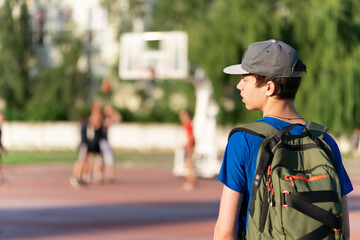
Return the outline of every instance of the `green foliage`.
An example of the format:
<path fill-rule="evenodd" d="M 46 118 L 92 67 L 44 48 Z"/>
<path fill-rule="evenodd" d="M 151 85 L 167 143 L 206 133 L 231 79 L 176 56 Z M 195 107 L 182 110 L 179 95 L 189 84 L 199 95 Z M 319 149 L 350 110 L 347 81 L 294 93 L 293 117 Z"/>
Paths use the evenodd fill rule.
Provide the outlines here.
<path fill-rule="evenodd" d="M 121 1 L 117 0 L 101 0 L 100 3 L 107 11 L 111 22 L 114 23 L 114 26 L 117 32 L 117 39 L 119 39 L 120 35 L 125 32 L 129 32 L 133 30 L 133 21 L 138 18 L 146 18 L 145 13 L 146 7 L 144 1 L 142 0 Z"/>
<path fill-rule="evenodd" d="M 216 98 L 221 108 L 219 119 L 220 123 L 233 123 L 250 121 L 260 117 L 260 113 L 245 111 L 235 87 L 239 79 L 223 74 L 222 69 L 228 65 L 240 63 L 244 52 L 250 43 L 274 38 L 287 42 L 298 50 L 300 56 L 309 69 L 304 78 L 295 103 L 300 114 L 307 119 L 317 121 L 330 127 L 335 133 L 344 132 L 349 132 L 355 127 L 360 127 L 360 95 L 359 69 L 357 65 L 360 55 L 360 18 L 358 14 L 360 7 L 360 2 L 353 0 L 298 1 L 286 0 L 234 0 L 200 1 L 194 0 L 185 2 L 172 0 L 158 0 L 155 9 L 154 16 L 160 18 L 154 21 L 153 29 L 162 30 L 186 30 L 189 34 L 189 57 L 191 62 L 200 65 L 205 69 L 213 84 Z M 186 14 L 193 6 L 194 14 L 188 14 L 186 18 L 180 18 Z M 205 3 L 200 10 L 194 7 L 200 2 Z M 225 107 L 229 101 L 235 104 L 234 108 Z"/>
<path fill-rule="evenodd" d="M 65 120 L 72 119 L 77 109 L 75 103 L 80 103 L 80 107 L 86 105 L 90 89 L 90 79 L 87 75 L 87 73 L 80 72 L 77 67 L 77 63 L 83 51 L 83 45 L 82 41 L 75 37 L 70 33 L 62 33 L 61 39 L 57 41 L 57 46 L 62 55 L 62 61 L 60 65 L 54 68 L 48 69 L 42 72 L 37 79 L 39 82 L 34 90 L 32 101 L 37 102 L 35 103 L 45 102 L 50 105 L 50 103 L 58 108 L 58 112 L 57 116 L 53 116 L 54 119 L 48 119 L 51 120 Z M 59 102 L 62 104 L 59 106 Z"/>
<path fill-rule="evenodd" d="M 0 19 L 3 25 L 0 29 L 0 50 L 2 54 L 0 61 L 0 97 L 6 102 L 5 115 L 8 120 L 28 120 L 35 121 L 64 120 L 73 119 L 76 113 L 78 105 L 84 105 L 88 97 L 88 79 L 85 73 L 81 73 L 77 68 L 77 63 L 83 51 L 82 45 L 82 41 L 73 36 L 72 32 L 63 31 L 54 37 L 54 42 L 62 56 L 60 64 L 50 68 L 44 67 L 40 59 L 45 57 L 39 53 L 36 57 L 34 52 L 39 52 L 45 46 L 32 45 L 31 39 L 32 33 L 29 23 L 29 15 L 26 2 L 18 0 L 5 0 L 0 10 Z M 20 9 L 20 15 L 16 18 L 14 13 Z M 30 70 L 34 73 L 30 77 Z"/>
<path fill-rule="evenodd" d="M 85 74 L 79 73 L 75 70 L 72 70 L 66 66 L 60 66 L 60 67 L 44 70 L 40 75 L 33 79 L 34 83 L 34 87 L 32 90 L 32 96 L 27 105 L 27 120 L 39 121 L 44 120 L 50 121 L 53 120 L 63 120 L 74 119 L 78 109 L 74 104 L 78 99 L 85 99 L 81 94 L 85 95 L 87 92 L 87 78 Z"/>
<path fill-rule="evenodd" d="M 142 82 L 143 86 L 138 82 L 134 82 L 133 85 L 135 85 L 137 95 L 140 99 L 140 107 L 134 111 L 130 111 L 127 107 L 118 107 L 119 112 L 121 112 L 124 122 L 179 122 L 178 115 L 179 111 L 185 109 L 194 112 L 195 104 L 194 87 L 192 83 L 181 80 L 166 80 L 160 81 L 154 82 Z"/>
<path fill-rule="evenodd" d="M 78 115 L 79 107 L 84 107 L 87 103 L 89 91 L 90 81 L 86 73 L 80 72 L 77 67 L 77 63 L 83 51 L 83 43 L 70 32 L 63 31 L 54 37 L 54 42 L 61 53 L 61 63 L 55 67 L 44 69 L 37 75 L 32 78 L 33 86 L 31 89 L 31 97 L 28 102 L 26 110 L 27 114 L 27 120 L 38 121 L 47 120 L 45 121 L 77 119 Z"/>
<path fill-rule="evenodd" d="M 155 11 L 153 12 L 151 30 L 155 31 L 159 31 L 184 30 L 186 27 L 197 23 L 195 22 L 201 20 L 202 15 L 205 14 L 210 5 L 214 1 L 210 0 L 194 0 L 190 1 L 162 0 L 157 0 L 156 2 Z"/>
<path fill-rule="evenodd" d="M 30 96 L 29 93 L 30 81 L 28 64 L 31 58 L 31 46 L 28 22 L 28 13 L 27 6 L 23 1 L 5 0 L 2 7 L 0 9 L 0 21 L 2 22 L 2 26 L 0 29 L 0 49 L 1 53 L 0 64 L 0 97 L 6 101 L 7 106 L 7 110 L 11 110 L 6 114 L 8 119 L 14 116 L 20 119 L 25 119 L 24 111 L 25 105 Z M 15 7 L 20 8 L 20 17 L 15 19 L 14 15 Z"/>
<path fill-rule="evenodd" d="M 359 126 L 359 117 L 356 113 L 358 108 L 357 103 L 360 99 L 358 93 L 360 84 L 356 81 L 359 71 L 357 67 L 360 35 L 360 19 L 356 16 L 356 12 L 360 9 L 360 4 L 355 1 L 327 1 L 323 2 L 303 1 L 301 7 L 304 11 L 296 11 L 295 5 L 289 0 L 288 7 L 290 13 L 285 19 L 292 27 L 291 35 L 293 36 L 292 42 L 299 51 L 301 57 L 308 67 L 308 72 L 303 79 L 296 103 L 298 109 L 306 119 L 313 119 L 329 126 L 334 132 L 350 132 L 355 127 Z"/>
<path fill-rule="evenodd" d="M 250 43 L 274 38 L 285 41 L 297 49 L 308 70 L 304 78 L 295 102 L 299 112 L 305 119 L 319 122 L 330 127 L 335 133 L 352 131 L 354 127 L 360 127 L 360 70 L 357 65 L 360 60 L 360 2 L 355 0 L 294 1 L 290 0 L 190 0 L 186 1 L 166 0 L 147 1 L 133 0 L 127 2 L 116 0 L 101 0 L 102 4 L 109 13 L 109 19 L 118 32 L 117 40 L 121 33 L 131 31 L 134 19 L 139 18 L 145 19 L 146 30 L 157 31 L 184 30 L 189 34 L 189 61 L 204 68 L 212 82 L 215 92 L 215 98 L 220 106 L 219 123 L 234 123 L 251 121 L 262 116 L 257 112 L 250 112 L 245 110 L 236 87 L 239 77 L 229 76 L 221 72 L 224 67 L 233 64 L 240 63 L 244 52 Z M 61 63 L 48 69 L 43 66 L 32 50 L 28 10 L 25 0 L 4 0 L 0 10 L 0 18 L 2 25 L 0 29 L 0 100 L 6 100 L 6 117 L 10 120 L 59 120 L 74 119 L 81 114 L 82 109 L 87 109 L 91 100 L 90 77 L 77 69 L 79 57 L 84 54 L 83 40 L 72 36 L 71 31 L 62 33 L 52 38 L 61 56 Z M 119 106 L 125 120 L 134 121 L 157 121 L 172 122 L 177 121 L 176 106 L 176 96 L 180 91 L 185 92 L 186 107 L 193 110 L 195 103 L 193 86 L 180 84 L 175 81 L 163 81 L 156 87 L 164 89 L 162 98 L 155 98 L 145 89 L 139 88 L 138 93 L 141 99 L 141 108 L 135 112 Z M 116 78 L 118 64 L 115 63 L 112 78 Z"/>

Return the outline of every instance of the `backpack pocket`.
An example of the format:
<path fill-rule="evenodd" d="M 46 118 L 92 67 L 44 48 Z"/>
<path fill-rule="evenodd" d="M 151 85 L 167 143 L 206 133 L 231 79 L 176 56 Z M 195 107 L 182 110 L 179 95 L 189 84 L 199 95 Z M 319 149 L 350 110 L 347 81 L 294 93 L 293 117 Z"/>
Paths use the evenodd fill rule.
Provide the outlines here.
<path fill-rule="evenodd" d="M 312 236 L 312 234 L 317 237 L 308 239 L 334 239 L 336 232 L 339 232 L 341 227 L 341 200 L 337 189 L 339 189 L 339 182 L 333 180 L 337 178 L 337 173 L 332 167 L 325 165 L 321 165 L 309 170 L 295 171 L 291 171 L 285 168 L 280 168 L 281 173 L 279 173 L 280 183 L 280 192 L 281 218 L 284 235 L 289 239 L 300 239 L 307 235 Z M 316 235 L 318 231 L 321 235 Z"/>
<path fill-rule="evenodd" d="M 309 176 L 305 174 L 303 175 L 305 176 L 299 175 L 288 175 L 284 176 L 284 179 L 291 182 L 292 187 L 294 187 L 294 190 L 297 191 L 297 188 L 295 182 L 301 182 L 298 184 L 302 185 L 304 184 L 300 181 L 311 182 L 319 180 L 328 178 L 329 177 L 325 174 L 317 175 L 313 176 Z"/>

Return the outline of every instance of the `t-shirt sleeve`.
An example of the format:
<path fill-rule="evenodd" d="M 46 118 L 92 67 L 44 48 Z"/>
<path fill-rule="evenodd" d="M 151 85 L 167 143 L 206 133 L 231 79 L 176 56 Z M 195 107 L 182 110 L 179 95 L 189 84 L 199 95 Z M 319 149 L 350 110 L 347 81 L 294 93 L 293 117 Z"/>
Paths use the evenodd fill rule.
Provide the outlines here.
<path fill-rule="evenodd" d="M 243 143 L 246 143 L 245 134 L 242 132 L 238 132 L 233 134 L 229 140 L 226 147 L 225 151 L 222 165 L 218 176 L 218 180 L 231 189 L 242 194 L 245 192 L 247 183 L 246 178 L 244 161 L 248 158 L 249 152 L 248 145 Z"/>
<path fill-rule="evenodd" d="M 330 147 L 331 148 L 334 155 L 335 159 L 337 163 L 338 170 L 338 174 L 339 176 L 342 189 L 342 195 L 344 196 L 351 192 L 353 189 L 353 187 L 349 177 L 344 167 L 342 160 L 341 154 L 337 144 L 333 138 L 328 134 L 326 134 L 324 138 L 324 140 Z"/>

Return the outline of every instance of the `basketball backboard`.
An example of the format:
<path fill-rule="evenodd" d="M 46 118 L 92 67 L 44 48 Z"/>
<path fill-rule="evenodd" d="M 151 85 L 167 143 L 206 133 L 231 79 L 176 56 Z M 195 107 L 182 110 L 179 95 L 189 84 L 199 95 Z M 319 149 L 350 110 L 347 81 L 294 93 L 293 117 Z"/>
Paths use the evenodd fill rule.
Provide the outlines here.
<path fill-rule="evenodd" d="M 171 32 L 155 32 L 133 33 L 126 33 L 121 36 L 120 45 L 119 78 L 126 80 L 150 80 L 154 78 L 177 79 L 183 79 L 187 78 L 188 72 L 188 59 L 187 52 L 188 38 L 186 32 L 176 31 Z"/>

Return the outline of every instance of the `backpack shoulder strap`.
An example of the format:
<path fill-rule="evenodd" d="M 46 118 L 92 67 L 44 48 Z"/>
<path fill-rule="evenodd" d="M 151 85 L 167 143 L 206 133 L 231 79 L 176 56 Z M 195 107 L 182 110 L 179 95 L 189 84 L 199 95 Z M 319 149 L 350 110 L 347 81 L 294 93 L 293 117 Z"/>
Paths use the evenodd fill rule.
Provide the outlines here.
<path fill-rule="evenodd" d="M 305 129 L 304 127 L 304 132 L 322 149 L 326 152 L 326 153 L 333 161 L 334 166 L 338 169 L 337 167 L 337 163 L 332 152 L 331 148 L 324 143 L 323 139 L 328 130 L 328 127 L 324 126 L 314 122 L 308 121 L 310 122 L 307 122 Z"/>
<path fill-rule="evenodd" d="M 308 130 L 309 131 L 314 135 L 322 138 L 327 132 L 329 128 L 320 124 L 316 123 L 317 122 L 308 121 L 304 130 L 304 131 Z"/>
<path fill-rule="evenodd" d="M 262 138 L 265 138 L 272 135 L 276 134 L 278 131 L 277 129 L 270 125 L 266 123 L 260 122 L 254 122 L 252 123 L 246 124 L 242 126 L 232 129 L 230 133 L 229 134 L 228 139 L 235 133 L 240 131 L 252 134 L 256 136 L 258 136 Z"/>

